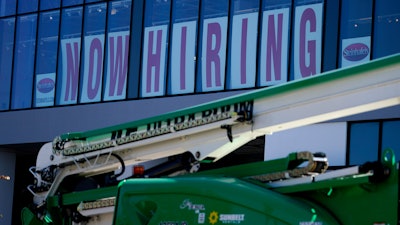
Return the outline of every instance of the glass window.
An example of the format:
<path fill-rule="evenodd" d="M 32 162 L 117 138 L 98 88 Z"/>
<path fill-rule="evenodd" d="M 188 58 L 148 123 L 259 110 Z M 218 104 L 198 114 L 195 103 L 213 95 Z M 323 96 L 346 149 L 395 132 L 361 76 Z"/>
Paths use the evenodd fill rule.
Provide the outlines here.
<path fill-rule="evenodd" d="M 80 89 L 80 102 L 84 103 L 89 102 L 97 102 L 101 100 L 102 81 L 103 73 L 104 45 L 105 22 L 107 10 L 105 2 L 101 4 L 89 5 L 85 6 L 84 32 L 84 36 L 82 54 L 82 61 Z"/>
<path fill-rule="evenodd" d="M 108 18 L 108 29 L 106 45 L 105 73 L 105 77 L 103 99 L 106 101 L 112 100 L 125 99 L 126 95 L 127 78 L 128 68 L 129 41 L 131 10 L 131 0 L 125 0 L 121 1 L 117 1 L 109 3 Z"/>
<path fill-rule="evenodd" d="M 259 59 L 258 63 L 259 65 L 257 85 L 260 86 L 269 86 L 287 82 L 288 80 L 288 70 L 290 42 L 291 18 L 290 20 L 291 14 L 292 2 L 289 0 L 281 1 L 283 0 L 262 0 L 262 20 L 260 26 L 261 33 L 259 41 L 260 50 L 259 51 Z"/>
<path fill-rule="evenodd" d="M 40 14 L 39 19 L 37 51 L 36 62 L 36 71 L 35 88 L 34 95 L 35 93 L 34 104 L 35 107 L 50 106 L 54 105 L 55 84 L 56 69 L 57 61 L 58 38 L 59 29 L 60 15 L 59 11 L 52 11 L 50 12 L 45 12 Z"/>
<path fill-rule="evenodd" d="M 13 15 L 16 13 L 16 0 L 1 0 L 0 3 L 0 17 L 4 16 Z"/>
<path fill-rule="evenodd" d="M 142 63 L 141 84 L 141 97 L 161 96 L 165 94 L 167 52 L 168 34 L 170 19 L 170 13 L 171 1 L 169 0 L 162 1 L 154 0 L 145 1 L 145 20 L 144 37 L 142 49 L 142 53 L 143 59 Z"/>
<path fill-rule="evenodd" d="M 349 165 L 355 165 L 362 164 L 368 161 L 374 161 L 378 160 L 379 138 L 379 122 L 368 122 L 364 123 L 356 123 L 350 124 L 349 149 Z"/>
<path fill-rule="evenodd" d="M 69 6 L 78 5 L 83 3 L 83 0 L 62 0 L 62 5 L 65 6 Z"/>
<path fill-rule="evenodd" d="M 384 121 L 382 125 L 382 143 L 381 150 L 383 151 L 388 148 L 390 148 L 394 151 L 397 158 L 399 158 L 400 156 L 400 142 L 399 135 L 400 125 L 400 121 Z"/>
<path fill-rule="evenodd" d="M 19 0 L 18 3 L 18 13 L 25 13 L 30 12 L 37 11 L 38 7 L 38 0 Z"/>
<path fill-rule="evenodd" d="M 98 2 L 102 0 L 85 0 L 86 3 Z"/>
<path fill-rule="evenodd" d="M 58 8 L 60 7 L 60 1 L 62 0 L 40 0 L 40 9 L 43 10 Z"/>
<path fill-rule="evenodd" d="M 14 41 L 15 17 L 12 18 L 0 19 L 0 30 L 4 31 L 0 33 L 0 69 L 1 67 L 0 74 L 0 110 L 9 110 L 10 92 L 11 82 L 12 64 Z"/>
<path fill-rule="evenodd" d="M 340 54 L 338 54 L 340 67 L 344 67 L 368 61 L 370 60 L 371 35 L 372 27 L 372 0 L 343 0 L 341 7 L 340 39 Z"/>
<path fill-rule="evenodd" d="M 195 75 L 195 70 L 197 38 L 197 33 L 198 25 L 197 25 L 199 9 L 199 0 L 174 0 L 172 6 L 172 44 L 170 52 L 168 86 L 168 93 L 172 94 L 194 93 Z"/>
<path fill-rule="evenodd" d="M 16 38 L 16 42 L 14 58 L 14 71 L 12 85 L 12 95 L 11 108 L 14 109 L 30 108 L 32 99 L 33 78 L 34 70 L 34 60 L 35 52 L 37 16 L 35 13 L 34 15 L 30 15 L 22 16 L 17 18 Z"/>
<path fill-rule="evenodd" d="M 199 42 L 199 55 L 197 63 L 198 72 L 196 84 L 196 90 L 200 92 L 214 91 L 223 90 L 225 85 L 225 71 L 226 59 L 227 37 L 229 2 L 228 0 L 214 1 L 216 0 L 205 0 L 201 2 L 201 10 Z"/>
<path fill-rule="evenodd" d="M 290 80 L 296 80 L 305 78 L 316 75 L 321 73 L 322 51 L 322 43 L 324 19 L 324 1 L 318 0 L 294 0 L 294 13 L 293 24 L 291 29 L 292 35 L 292 51 Z"/>
<path fill-rule="evenodd" d="M 67 8 L 62 11 L 62 16 L 60 38 L 60 43 L 58 61 L 59 64 L 56 84 L 57 88 L 56 93 L 56 103 L 61 105 L 66 104 L 73 104 L 77 103 L 78 85 L 79 81 L 80 61 L 81 43 L 82 21 L 82 15 L 83 11 L 81 6 L 76 8 Z"/>
<path fill-rule="evenodd" d="M 400 1 L 396 0 L 375 0 L 374 34 L 373 43 L 374 41 L 373 50 L 373 57 L 374 59 L 382 57 L 400 52 L 400 43 L 398 39 L 400 35 Z"/>
<path fill-rule="evenodd" d="M 234 0 L 231 5 L 230 28 L 228 56 L 227 89 L 233 89 L 255 87 L 256 62 L 257 50 L 258 20 L 259 5 L 260 1 L 258 0 Z"/>

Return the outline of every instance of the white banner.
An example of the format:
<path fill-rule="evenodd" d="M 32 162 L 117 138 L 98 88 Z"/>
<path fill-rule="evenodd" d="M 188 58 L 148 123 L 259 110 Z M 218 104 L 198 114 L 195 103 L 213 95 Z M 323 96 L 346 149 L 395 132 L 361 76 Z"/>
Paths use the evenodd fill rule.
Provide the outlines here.
<path fill-rule="evenodd" d="M 85 36 L 84 43 L 84 61 L 83 65 L 84 69 L 82 80 L 80 101 L 83 103 L 90 102 L 97 102 L 101 100 L 102 80 L 103 69 L 104 41 L 104 35 L 97 35 Z"/>
<path fill-rule="evenodd" d="M 288 73 L 288 60 L 289 38 L 289 15 L 290 11 L 289 8 L 283 8 L 272 10 L 264 11 L 263 15 L 262 30 L 261 43 L 260 68 L 260 75 L 259 86 L 268 86 L 286 82 Z"/>
<path fill-rule="evenodd" d="M 141 96 L 144 97 L 160 96 L 164 95 L 165 91 L 165 80 L 166 74 L 165 70 L 166 64 L 166 54 L 168 29 L 168 25 L 160 25 L 162 26 L 146 27 L 144 33 L 143 55 L 141 87 Z"/>
<path fill-rule="evenodd" d="M 233 16 L 232 33 L 231 37 L 230 62 L 230 73 L 229 75 L 230 79 L 228 80 L 227 87 L 232 89 L 254 87 L 255 83 L 257 48 L 258 15 L 258 13 L 250 13 L 248 14 L 242 14 Z"/>
<path fill-rule="evenodd" d="M 170 84 L 170 93 L 173 94 L 194 93 L 195 64 L 196 38 L 197 21 L 190 21 L 188 22 L 177 23 L 173 24 L 172 43 L 170 63 L 171 69 L 169 86 Z"/>
<path fill-rule="evenodd" d="M 207 92 L 208 91 L 224 90 L 225 76 L 226 50 L 227 36 L 227 25 L 228 17 L 220 17 L 216 18 L 205 19 L 203 23 L 202 45 L 201 58 L 201 74 L 199 74 L 201 77 L 201 91 Z"/>
<path fill-rule="evenodd" d="M 367 37 L 363 37 L 344 39 L 342 41 L 342 56 L 341 67 L 345 67 L 358 64 L 364 62 L 366 62 L 370 60 L 370 55 L 371 37 L 369 36 L 365 36 Z"/>
<path fill-rule="evenodd" d="M 44 74 L 36 74 L 35 103 L 35 107 L 53 106 L 54 104 L 55 84 L 55 78 L 56 74 L 54 73 L 48 73 Z"/>
<path fill-rule="evenodd" d="M 80 56 L 81 38 L 73 38 L 69 39 L 65 39 L 61 40 L 62 64 L 62 70 L 60 79 L 57 80 L 57 82 L 61 82 L 61 91 L 59 100 L 58 104 L 73 104 L 77 103 L 77 98 L 79 78 Z"/>
<path fill-rule="evenodd" d="M 294 51 L 294 79 L 299 79 L 321 73 L 321 63 L 322 41 L 322 33 L 323 11 L 323 3 L 317 3 L 317 4 L 298 6 L 295 11 L 295 18 Z"/>
<path fill-rule="evenodd" d="M 129 42 L 129 31 L 122 31 L 118 32 L 108 33 L 107 52 L 107 60 L 106 58 L 107 65 L 107 69 L 105 77 L 105 84 L 104 97 L 103 97 L 105 101 L 114 100 L 125 99 L 126 95 L 127 78 L 128 64 Z"/>

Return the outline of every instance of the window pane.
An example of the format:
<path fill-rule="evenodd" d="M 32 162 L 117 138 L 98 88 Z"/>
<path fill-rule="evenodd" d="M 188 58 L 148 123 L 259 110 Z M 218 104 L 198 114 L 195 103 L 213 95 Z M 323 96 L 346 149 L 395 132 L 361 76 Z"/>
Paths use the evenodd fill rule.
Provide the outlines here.
<path fill-rule="evenodd" d="M 167 55 L 168 32 L 169 26 L 171 0 L 160 1 L 156 0 L 152 0 L 150 1 L 146 1 L 145 8 L 145 20 L 144 37 L 142 51 L 143 59 L 142 63 L 141 84 L 141 96 L 143 97 L 160 96 L 165 94 L 166 67 Z"/>
<path fill-rule="evenodd" d="M 14 60 L 14 71 L 12 87 L 12 103 L 11 105 L 12 109 L 16 109 L 27 108 L 31 107 L 32 95 L 34 67 L 35 46 L 36 38 L 36 32 L 37 16 L 36 14 L 30 15 L 18 17 L 17 19 L 16 42 Z"/>
<path fill-rule="evenodd" d="M 216 91 L 224 89 L 225 81 L 226 49 L 227 51 L 227 35 L 228 21 L 229 1 L 227 0 L 216 1 L 214 0 L 205 0 L 201 2 L 201 10 L 199 42 L 199 55 L 197 63 L 198 72 L 196 84 L 196 90 L 200 92 Z"/>
<path fill-rule="evenodd" d="M 85 0 L 86 3 L 98 2 L 102 0 Z"/>
<path fill-rule="evenodd" d="M 256 86 L 255 85 L 257 42 L 258 26 L 258 22 L 259 0 L 234 0 L 231 5 L 230 29 L 229 42 L 228 64 L 227 85 L 228 89 L 248 88 Z"/>
<path fill-rule="evenodd" d="M 50 106 L 54 104 L 55 82 L 57 59 L 58 38 L 59 22 L 60 18 L 59 11 L 53 11 L 51 12 L 45 12 L 40 14 L 39 22 L 38 37 L 37 55 L 36 66 L 36 74 L 34 106 L 37 107 L 46 106 Z"/>
<path fill-rule="evenodd" d="M 43 10 L 58 8 L 60 7 L 60 1 L 62 0 L 40 0 L 40 9 Z"/>
<path fill-rule="evenodd" d="M 38 0 L 19 0 L 18 3 L 18 12 L 21 13 L 25 13 L 30 12 L 37 11 L 38 4 Z"/>
<path fill-rule="evenodd" d="M 400 142 L 399 135 L 400 125 L 400 121 L 386 121 L 388 122 L 383 122 L 382 129 L 382 143 L 381 150 L 383 151 L 388 148 L 394 149 L 395 155 L 398 159 L 400 156 Z"/>
<path fill-rule="evenodd" d="M 0 16 L 4 16 L 13 15 L 16 13 L 16 0 L 1 0 L 0 3 Z"/>
<path fill-rule="evenodd" d="M 0 30 L 5 31 L 0 33 L 0 66 L 1 70 L 0 77 L 0 110 L 5 110 L 9 109 L 10 94 L 11 80 L 12 64 L 13 52 L 14 40 L 15 18 L 8 18 L 6 19 L 0 19 Z"/>
<path fill-rule="evenodd" d="M 400 52 L 400 43 L 398 39 L 400 35 L 400 1 L 396 0 L 376 0 L 375 3 L 374 33 L 373 57 L 374 59 L 382 57 Z"/>
<path fill-rule="evenodd" d="M 125 0 L 121 1 L 112 2 L 109 4 L 108 17 L 108 28 L 105 66 L 105 77 L 103 98 L 105 101 L 112 100 L 125 99 L 126 95 L 128 64 L 129 41 L 131 10 L 131 0 Z"/>
<path fill-rule="evenodd" d="M 62 12 L 62 16 L 60 38 L 60 43 L 58 60 L 59 66 L 58 65 L 56 103 L 59 104 L 73 104 L 77 103 L 78 85 L 79 81 L 80 59 L 82 20 L 82 15 L 83 11 L 81 6 L 77 8 L 64 9 Z"/>
<path fill-rule="evenodd" d="M 355 123 L 350 125 L 349 158 L 349 164 L 352 165 L 358 164 L 362 164 L 368 161 L 374 161 L 378 160 L 379 138 L 379 122 L 369 122 L 367 123 Z"/>
<path fill-rule="evenodd" d="M 89 102 L 96 102 L 101 100 L 102 81 L 103 73 L 104 46 L 105 20 L 107 11 L 106 10 L 106 3 L 101 3 L 103 4 L 89 5 L 85 7 L 84 33 L 84 37 L 82 53 L 83 61 L 82 61 L 80 89 L 80 102 L 84 103 Z"/>
<path fill-rule="evenodd" d="M 197 25 L 199 9 L 199 0 L 175 0 L 172 5 L 172 36 L 169 65 L 168 88 L 168 93 L 173 94 L 194 93 L 195 75 L 195 64 L 197 41 L 197 33 L 198 25 Z"/>
<path fill-rule="evenodd" d="M 69 6 L 78 5 L 83 3 L 83 0 L 62 0 L 62 5 L 65 6 Z"/>
<path fill-rule="evenodd" d="M 342 67 L 353 65 L 358 63 L 365 62 L 370 60 L 371 35 L 372 25 L 372 0 L 344 0 L 341 7 L 342 13 L 341 13 L 340 36 L 341 43 L 340 44 L 341 54 L 338 55 L 339 59 L 338 59 L 341 66 Z"/>
<path fill-rule="evenodd" d="M 292 2 L 289 0 L 281 1 L 283 0 L 263 0 L 262 4 L 261 25 L 260 27 L 261 31 L 261 35 L 259 35 L 259 60 L 258 64 L 259 66 L 257 84 L 259 86 L 269 86 L 287 82 L 288 80 L 288 70 L 290 42 L 290 37 L 289 37 L 291 26 L 291 15 Z"/>

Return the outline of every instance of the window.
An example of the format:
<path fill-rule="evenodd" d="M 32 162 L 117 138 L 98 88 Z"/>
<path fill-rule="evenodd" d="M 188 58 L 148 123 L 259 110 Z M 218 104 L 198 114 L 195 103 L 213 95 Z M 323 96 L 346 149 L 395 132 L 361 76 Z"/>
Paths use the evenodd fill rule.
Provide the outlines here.
<path fill-rule="evenodd" d="M 17 18 L 16 38 L 14 60 L 14 71 L 12 85 L 12 95 L 11 108 L 14 109 L 30 108 L 32 99 L 33 76 L 34 72 L 34 58 L 35 54 L 37 15 L 35 14 L 33 15 L 29 15 L 21 16 Z"/>
<path fill-rule="evenodd" d="M 38 7 L 38 0 L 19 0 L 18 3 L 18 13 L 25 13 L 30 12 L 37 11 Z"/>
<path fill-rule="evenodd" d="M 260 86 L 269 86 L 287 82 L 288 78 L 288 74 L 289 52 L 290 46 L 291 14 L 291 10 L 292 4 L 290 0 L 281 1 L 271 0 L 264 0 L 262 3 L 262 8 L 260 32 L 261 32 L 259 42 L 259 56 L 258 60 L 259 65 L 257 85 Z"/>
<path fill-rule="evenodd" d="M 5 19 L 0 19 L 0 30 L 5 31 L 0 33 L 0 66 L 1 70 L 0 77 L 0 110 L 9 110 L 11 80 L 12 64 L 14 41 L 15 18 L 7 18 Z"/>
<path fill-rule="evenodd" d="M 40 0 L 40 9 L 43 10 L 58 8 L 60 7 L 60 1 L 62 0 Z"/>
<path fill-rule="evenodd" d="M 16 10 L 16 0 L 1 0 L 0 3 L 0 17 L 4 16 L 13 15 L 15 14 Z"/>
<path fill-rule="evenodd" d="M 226 85 L 228 89 L 234 89 L 254 87 L 255 85 L 256 64 L 257 50 L 258 24 L 259 0 L 234 0 L 231 5 L 229 42 L 228 57 L 228 65 Z"/>
<path fill-rule="evenodd" d="M 291 75 L 291 80 L 301 79 L 319 74 L 321 73 L 322 51 L 322 38 L 324 18 L 324 1 L 318 0 L 295 0 L 293 24 L 291 29 L 292 33 L 292 43 Z"/>
<path fill-rule="evenodd" d="M 162 1 L 154 0 L 148 0 L 145 5 L 144 39 L 142 49 L 142 59 L 141 86 L 141 96 L 146 97 L 161 96 L 165 94 L 166 72 L 167 53 L 170 17 L 170 13 L 171 1 L 169 0 Z"/>
<path fill-rule="evenodd" d="M 373 57 L 374 59 L 382 57 L 400 52 L 400 42 L 397 40 L 400 35 L 400 1 L 394 0 L 376 0 L 375 3 L 374 31 L 374 35 L 373 42 L 374 42 L 373 49 Z"/>
<path fill-rule="evenodd" d="M 383 151 L 388 148 L 390 148 L 395 151 L 394 152 L 396 156 L 396 157 L 400 157 L 400 141 L 399 136 L 400 124 L 400 120 L 398 121 L 384 121 L 382 124 L 382 143 L 381 150 Z"/>
<path fill-rule="evenodd" d="M 225 86 L 225 73 L 226 61 L 227 39 L 228 21 L 229 1 L 225 0 L 216 1 L 214 0 L 205 0 L 201 2 L 201 9 L 199 41 L 197 65 L 197 73 L 196 90 L 199 92 L 203 92 L 223 90 Z"/>
<path fill-rule="evenodd" d="M 172 39 L 171 43 L 169 67 L 168 86 L 168 93 L 172 94 L 194 93 L 195 75 L 196 51 L 197 43 L 197 37 L 199 6 L 199 0 L 174 0 L 172 6 Z"/>
<path fill-rule="evenodd" d="M 372 0 L 344 0 L 341 7 L 340 40 L 340 54 L 338 54 L 338 59 L 340 67 L 344 67 L 371 60 L 370 59 L 371 40 L 372 20 Z"/>
<path fill-rule="evenodd" d="M 59 11 L 42 12 L 39 17 L 38 38 L 37 48 L 35 81 L 34 94 L 35 95 L 34 102 L 34 107 L 50 106 L 54 105 L 55 85 L 55 81 L 57 60 L 57 55 L 58 45 L 59 35 L 58 37 L 59 29 L 60 15 Z"/>
<path fill-rule="evenodd" d="M 84 30 L 84 37 L 82 49 L 82 55 L 80 91 L 80 103 L 93 102 L 97 102 L 101 100 L 103 69 L 105 38 L 104 39 L 105 27 L 105 21 L 107 12 L 105 3 L 100 4 L 90 5 L 85 7 Z"/>
<path fill-rule="evenodd" d="M 60 41 L 58 61 L 58 71 L 56 85 L 56 103 L 60 105 L 69 104 L 77 104 L 77 99 L 79 78 L 80 64 L 82 21 L 82 15 L 83 11 L 81 6 L 76 8 L 67 8 L 62 11 L 62 17 L 60 37 Z"/>
<path fill-rule="evenodd" d="M 65 6 L 69 6 L 78 5 L 83 3 L 83 0 L 62 0 L 62 5 Z"/>
<path fill-rule="evenodd" d="M 355 165 L 362 164 L 368 161 L 374 161 L 378 160 L 379 140 L 379 122 L 367 122 L 363 123 L 353 123 L 350 125 L 349 140 L 349 156 L 348 161 L 350 165 Z"/>
<path fill-rule="evenodd" d="M 124 99 L 126 98 L 127 77 L 128 69 L 128 56 L 130 43 L 129 42 L 130 37 L 131 5 L 132 5 L 131 0 L 123 0 L 121 1 L 116 1 L 109 4 L 106 47 L 105 70 L 105 77 L 103 97 L 104 101 Z"/>

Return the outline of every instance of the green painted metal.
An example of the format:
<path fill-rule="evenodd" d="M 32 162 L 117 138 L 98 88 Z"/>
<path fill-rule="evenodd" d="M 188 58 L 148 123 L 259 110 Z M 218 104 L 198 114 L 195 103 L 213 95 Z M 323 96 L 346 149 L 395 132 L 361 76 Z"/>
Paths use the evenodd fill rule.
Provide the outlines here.
<path fill-rule="evenodd" d="M 40 221 L 26 208 L 22 213 L 23 225 L 71 224 L 71 217 L 66 214 L 66 209 L 72 209 L 82 202 L 93 201 L 104 198 L 117 197 L 113 225 L 144 224 L 210 224 L 214 225 L 227 224 L 275 224 L 328 225 L 341 224 L 345 225 L 362 224 L 396 224 L 398 217 L 397 209 L 398 205 L 398 167 L 392 150 L 386 150 L 382 155 L 382 165 L 390 171 L 390 175 L 385 179 L 376 182 L 370 173 L 342 176 L 322 181 L 298 184 L 284 187 L 272 188 L 269 183 L 263 183 L 249 178 L 253 175 L 287 170 L 299 165 L 300 161 L 296 157 L 297 153 L 291 153 L 287 157 L 269 161 L 252 163 L 202 172 L 193 175 L 170 178 L 132 179 L 123 181 L 117 186 L 108 187 L 78 192 L 66 193 L 59 196 L 50 197 L 47 202 L 47 213 L 44 220 Z"/>
<path fill-rule="evenodd" d="M 262 98 L 272 98 L 280 94 L 317 85 L 344 78 L 362 76 L 363 73 L 380 69 L 400 63 L 400 54 L 379 59 L 352 67 L 326 72 L 319 75 L 294 81 L 291 81 L 287 83 L 266 88 L 256 90 L 234 96 L 184 109 L 168 113 L 153 117 L 117 125 L 99 129 L 82 132 L 67 133 L 60 136 L 62 140 L 67 140 L 84 139 L 96 136 L 100 136 L 106 134 L 116 131 L 127 129 L 133 127 L 137 127 L 152 123 L 182 116 L 216 108 L 226 105 L 236 104 L 241 102 L 250 101 Z"/>
<path fill-rule="evenodd" d="M 143 179 L 135 179 L 122 182 L 119 189 L 114 219 L 114 225 L 140 224 L 210 224 L 215 225 L 231 223 L 238 224 L 307 224 L 314 225 L 341 224 L 345 225 L 362 224 L 397 224 L 398 215 L 397 210 L 398 202 L 398 169 L 392 152 L 389 158 L 386 150 L 381 164 L 390 171 L 390 176 L 380 181 L 375 181 L 373 176 L 369 173 L 333 178 L 323 181 L 300 184 L 277 188 L 270 188 L 269 185 L 246 178 L 251 173 L 258 172 L 263 163 L 256 163 L 228 168 L 223 170 L 216 170 L 195 175 L 175 178 Z M 291 162 L 292 154 L 286 158 L 264 163 L 265 167 L 271 166 L 277 170 L 279 163 Z M 240 171 L 249 169 L 249 173 Z"/>
<path fill-rule="evenodd" d="M 119 188 L 116 186 L 109 186 L 111 187 L 106 187 L 95 189 L 94 189 L 83 191 L 66 193 L 62 195 L 61 199 L 60 196 L 56 195 L 55 196 L 51 196 L 47 199 L 47 203 L 48 207 L 58 207 L 61 205 L 68 205 L 79 204 L 80 202 L 93 201 L 99 199 L 111 197 L 115 197 Z"/>
<path fill-rule="evenodd" d="M 126 181 L 120 187 L 114 219 L 114 225 L 141 224 L 210 224 L 214 225 L 223 224 L 283 224 L 340 224 L 321 207 L 317 207 L 308 202 L 297 200 L 262 187 L 236 178 L 210 177 L 183 177 L 181 178 L 139 179 Z"/>

